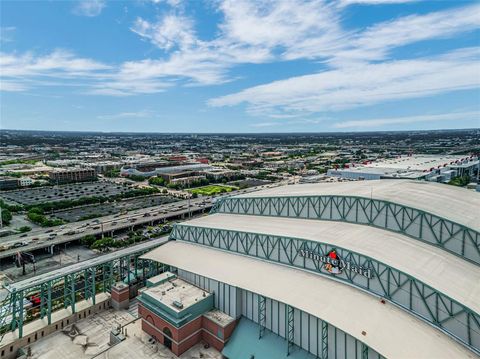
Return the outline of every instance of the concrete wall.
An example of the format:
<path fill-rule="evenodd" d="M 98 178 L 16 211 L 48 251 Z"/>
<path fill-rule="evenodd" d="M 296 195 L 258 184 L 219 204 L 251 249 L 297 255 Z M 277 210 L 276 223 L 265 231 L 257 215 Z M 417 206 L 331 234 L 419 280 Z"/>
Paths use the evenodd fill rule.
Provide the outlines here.
<path fill-rule="evenodd" d="M 11 359 L 16 358 L 18 350 L 51 334 L 63 329 L 76 322 L 87 317 L 107 309 L 111 307 L 111 301 L 109 297 L 107 300 L 97 302 L 96 304 L 64 317 L 56 321 L 52 316 L 52 321 L 51 325 L 39 326 L 35 324 L 38 324 L 34 322 L 24 325 L 24 336 L 20 339 L 15 340 L 14 342 L 3 344 L 0 348 L 0 359 Z M 35 330 L 29 330 L 29 327 L 34 325 L 39 328 Z"/>

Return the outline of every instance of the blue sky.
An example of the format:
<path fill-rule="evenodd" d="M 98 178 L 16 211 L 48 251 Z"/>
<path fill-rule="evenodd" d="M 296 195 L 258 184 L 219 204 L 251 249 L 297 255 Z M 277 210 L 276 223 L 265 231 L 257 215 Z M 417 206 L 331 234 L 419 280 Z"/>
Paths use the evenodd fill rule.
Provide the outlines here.
<path fill-rule="evenodd" d="M 480 127 L 480 3 L 475 1 L 355 0 L 269 1 L 245 0 L 17 1 L 2 0 L 0 4 L 1 128 L 15 129 L 162 132 L 314 132 L 465 128 Z"/>

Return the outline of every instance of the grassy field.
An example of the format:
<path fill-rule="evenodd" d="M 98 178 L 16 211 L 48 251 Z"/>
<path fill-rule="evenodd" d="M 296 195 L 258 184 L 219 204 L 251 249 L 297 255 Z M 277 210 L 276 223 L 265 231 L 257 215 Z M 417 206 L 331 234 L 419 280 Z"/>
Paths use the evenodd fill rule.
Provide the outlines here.
<path fill-rule="evenodd" d="M 211 195 L 228 192 L 239 189 L 237 187 L 222 185 L 210 185 L 206 186 L 196 188 L 187 190 L 191 193 L 195 193 L 199 195 L 207 195 L 205 196 Z"/>

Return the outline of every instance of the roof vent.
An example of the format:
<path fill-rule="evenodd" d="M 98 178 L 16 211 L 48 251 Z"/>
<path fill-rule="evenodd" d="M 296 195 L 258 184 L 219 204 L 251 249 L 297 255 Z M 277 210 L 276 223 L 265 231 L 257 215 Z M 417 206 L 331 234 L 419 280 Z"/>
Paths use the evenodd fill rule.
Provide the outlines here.
<path fill-rule="evenodd" d="M 182 303 L 179 301 L 173 301 L 172 305 L 177 308 L 179 309 L 183 309 L 183 303 Z"/>

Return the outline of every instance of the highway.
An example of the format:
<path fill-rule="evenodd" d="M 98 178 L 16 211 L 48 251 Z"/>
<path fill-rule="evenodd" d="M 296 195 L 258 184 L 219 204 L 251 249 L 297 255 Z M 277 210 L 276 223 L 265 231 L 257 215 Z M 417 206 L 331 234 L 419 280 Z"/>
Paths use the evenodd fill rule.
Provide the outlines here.
<path fill-rule="evenodd" d="M 11 284 L 6 287 L 9 291 L 17 290 L 17 291 L 29 288 L 41 282 L 45 282 L 49 280 L 60 278 L 68 274 L 74 273 L 90 267 L 99 265 L 124 256 L 138 252 L 148 250 L 156 247 L 168 241 L 168 236 L 165 235 L 159 238 L 143 242 L 139 244 L 125 248 L 94 258 L 83 261 L 33 277 Z"/>
<path fill-rule="evenodd" d="M 3 238 L 0 244 L 0 248 L 4 250 L 0 252 L 0 259 L 11 257 L 20 251 L 27 252 L 57 245 L 81 239 L 87 235 L 102 235 L 111 236 L 115 231 L 129 229 L 142 225 L 148 225 L 157 222 L 166 221 L 172 218 L 185 216 L 196 213 L 205 212 L 211 208 L 215 200 L 225 196 L 245 194 L 251 192 L 259 190 L 278 186 L 283 183 L 274 183 L 245 189 L 221 195 L 213 196 L 207 196 L 135 210 L 130 211 L 124 214 L 117 214 L 100 217 L 93 219 L 69 223 L 58 227 L 48 227 L 36 229 L 26 234 L 17 234 Z"/>

